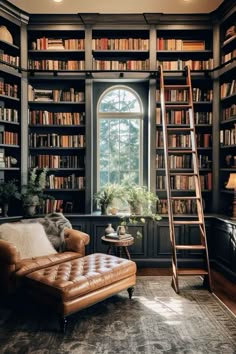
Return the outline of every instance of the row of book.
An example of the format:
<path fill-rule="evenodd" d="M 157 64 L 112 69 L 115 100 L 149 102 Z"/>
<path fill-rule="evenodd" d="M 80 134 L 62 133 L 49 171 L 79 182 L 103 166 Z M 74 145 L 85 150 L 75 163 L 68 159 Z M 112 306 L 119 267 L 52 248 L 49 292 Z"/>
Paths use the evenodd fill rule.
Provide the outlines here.
<path fill-rule="evenodd" d="M 18 167 L 18 164 L 17 159 L 12 156 L 4 156 L 4 152 L 0 152 L 0 168 L 5 168 Z"/>
<path fill-rule="evenodd" d="M 236 168 L 236 155 L 232 154 L 227 154 L 224 159 L 225 159 L 225 167 L 230 168 Z"/>
<path fill-rule="evenodd" d="M 225 145 L 236 145 L 236 124 L 234 124 L 234 128 L 228 129 L 220 130 L 220 144 Z"/>
<path fill-rule="evenodd" d="M 84 102 L 85 100 L 85 95 L 84 91 L 78 91 L 74 89 L 76 88 L 70 88 L 69 90 L 49 89 L 37 89 L 33 87 L 30 85 L 28 85 L 28 97 L 29 101 L 43 101 L 64 102 Z"/>
<path fill-rule="evenodd" d="M 41 208 L 40 213 L 45 214 L 47 214 L 57 212 L 63 213 L 64 212 L 64 208 L 63 203 L 64 205 L 64 200 L 60 199 L 47 199 L 43 201 L 43 204 Z"/>
<path fill-rule="evenodd" d="M 37 60 L 29 59 L 28 64 L 28 69 L 31 70 L 85 70 L 85 61 L 83 60 L 77 61 L 79 60 L 43 60 Z"/>
<path fill-rule="evenodd" d="M 2 78 L 0 78 L 0 95 L 5 95 L 11 97 L 18 98 L 18 85 L 14 84 L 13 85 L 8 83 L 4 82 Z"/>
<path fill-rule="evenodd" d="M 20 63 L 20 60 L 18 56 L 12 56 L 4 53 L 0 53 L 0 60 L 6 63 L 14 66 L 19 67 Z"/>
<path fill-rule="evenodd" d="M 191 70 L 209 70 L 213 69 L 213 63 L 214 65 L 213 58 L 210 58 L 206 60 L 194 60 L 190 59 L 186 60 L 181 60 L 181 59 L 169 61 L 165 61 L 158 60 L 157 63 L 157 68 L 160 64 L 161 65 L 163 66 L 163 70 L 169 71 L 174 70 L 184 70 L 185 66 L 189 66 Z"/>
<path fill-rule="evenodd" d="M 176 175 L 174 176 L 170 176 L 170 188 L 173 190 L 185 190 L 183 191 L 190 190 L 195 190 L 196 185 L 195 184 L 195 178 L 194 176 Z M 203 175 L 200 175 L 200 181 L 201 189 L 206 190 L 211 190 L 212 188 L 212 173 L 210 172 Z M 165 190 L 166 188 L 166 176 L 161 175 L 157 175 L 156 178 L 156 188 L 160 190 Z"/>
<path fill-rule="evenodd" d="M 85 136 L 83 135 L 61 135 L 53 133 L 51 134 L 44 134 L 30 133 L 29 136 L 29 146 L 32 147 L 65 147 L 80 148 L 85 147 Z"/>
<path fill-rule="evenodd" d="M 187 102 L 189 99 L 189 92 L 185 89 L 167 89 L 164 94 L 165 100 L 171 102 Z M 197 87 L 193 87 L 192 90 L 193 101 L 196 102 L 208 102 L 212 101 L 213 97 L 213 90 L 211 89 L 201 88 Z M 156 101 L 159 102 L 160 100 L 160 89 L 156 89 Z"/>
<path fill-rule="evenodd" d="M 189 111 L 183 110 L 179 109 L 181 110 L 176 110 L 166 111 L 166 118 L 167 124 L 189 124 Z M 212 124 L 212 119 L 213 115 L 212 112 L 194 112 L 194 120 L 195 124 Z M 161 124 L 162 120 L 161 119 L 161 109 L 160 107 L 156 107 L 156 124 Z"/>
<path fill-rule="evenodd" d="M 196 214 L 197 210 L 196 201 L 192 200 L 173 200 L 172 203 L 172 209 L 174 214 Z M 161 198 L 158 204 L 157 212 L 161 214 L 168 214 L 168 209 L 167 200 Z M 205 203 L 203 199 L 203 204 L 205 207 Z"/>
<path fill-rule="evenodd" d="M 56 176 L 52 174 L 46 177 L 46 188 L 53 189 L 79 189 L 77 190 L 84 189 L 85 187 L 85 177 L 81 176 L 76 176 L 74 173 L 68 176 Z"/>
<path fill-rule="evenodd" d="M 236 93 L 236 80 L 234 79 L 233 78 L 232 82 L 228 82 L 224 83 L 220 86 L 220 97 L 222 98 L 232 95 Z"/>
<path fill-rule="evenodd" d="M 8 122 L 13 122 L 18 123 L 18 110 L 10 108 L 8 108 L 0 107 L 0 120 Z"/>
<path fill-rule="evenodd" d="M 169 134 L 168 137 L 168 146 L 176 148 L 176 147 L 185 148 L 191 147 L 191 143 L 190 136 L 189 134 Z M 196 139 L 197 147 L 203 147 L 207 148 L 212 146 L 212 135 L 209 133 L 199 133 L 197 134 L 196 135 Z M 162 147 L 164 146 L 163 139 L 163 131 L 156 130 L 156 148 Z"/>
<path fill-rule="evenodd" d="M 184 155 L 170 155 L 168 156 L 170 169 L 188 169 L 193 168 L 192 163 L 192 158 L 191 154 L 186 154 Z M 212 164 L 212 162 L 211 158 L 207 155 L 199 154 L 198 156 L 199 168 L 211 168 Z M 165 168 L 165 164 L 164 155 L 162 154 L 157 154 L 156 157 L 156 168 Z"/>
<path fill-rule="evenodd" d="M 149 39 L 137 38 L 98 38 L 96 39 L 92 39 L 92 50 L 124 50 L 122 51 L 129 50 L 141 50 L 145 51 L 149 50 Z"/>
<path fill-rule="evenodd" d="M 7 131 L 1 131 L 0 134 L 0 144 L 13 145 L 18 145 L 18 133 Z"/>
<path fill-rule="evenodd" d="M 78 155 L 54 155 L 44 154 L 41 154 L 37 155 L 30 155 L 29 158 L 29 168 L 33 168 L 37 166 L 40 168 L 46 168 L 46 167 L 55 169 L 57 168 L 68 169 L 66 168 L 80 169 L 84 169 L 85 165 L 84 156 Z"/>
<path fill-rule="evenodd" d="M 145 60 L 99 60 L 93 59 L 93 69 L 96 70 L 149 70 L 150 65 L 149 63 L 149 59 Z"/>
<path fill-rule="evenodd" d="M 75 38 L 77 39 L 72 38 L 68 39 L 60 38 L 50 38 L 43 36 L 45 37 L 38 38 L 34 41 L 31 44 L 31 48 L 34 50 L 49 50 L 47 49 L 56 50 L 84 50 L 85 46 L 85 42 L 84 38 Z"/>
<path fill-rule="evenodd" d="M 29 124 L 34 125 L 70 125 L 77 126 L 86 124 L 85 123 L 85 112 L 51 112 L 44 110 L 34 110 L 29 112 Z"/>
<path fill-rule="evenodd" d="M 195 39 L 197 40 L 191 39 L 192 40 L 186 39 L 167 38 L 159 37 L 161 38 L 157 38 L 156 45 L 157 50 L 168 50 L 187 51 L 198 51 L 205 50 L 205 41 L 200 39 Z"/>
<path fill-rule="evenodd" d="M 236 104 L 232 104 L 231 106 L 223 109 L 222 112 L 222 121 L 230 119 L 234 116 L 236 116 Z"/>
<path fill-rule="evenodd" d="M 222 63 L 225 63 L 236 57 L 236 49 L 234 49 L 234 50 L 224 55 L 222 55 L 221 59 Z"/>

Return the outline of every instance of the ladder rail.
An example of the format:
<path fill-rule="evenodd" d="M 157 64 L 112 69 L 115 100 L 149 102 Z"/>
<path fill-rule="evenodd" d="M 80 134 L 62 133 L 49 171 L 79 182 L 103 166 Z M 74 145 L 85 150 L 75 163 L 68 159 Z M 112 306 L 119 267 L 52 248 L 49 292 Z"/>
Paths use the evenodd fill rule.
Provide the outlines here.
<path fill-rule="evenodd" d="M 177 264 L 177 259 L 175 239 L 175 232 L 173 216 L 173 211 L 171 198 L 170 185 L 170 171 L 168 154 L 168 137 L 166 117 L 165 95 L 163 67 L 160 64 L 159 68 L 160 74 L 160 94 L 161 112 L 163 131 L 163 143 L 166 148 L 164 150 L 164 156 L 165 170 L 166 176 L 165 176 L 167 196 L 167 205 L 168 213 L 169 227 L 170 237 L 172 256 L 172 268 L 174 281 L 173 282 L 174 287 L 178 290 Z"/>

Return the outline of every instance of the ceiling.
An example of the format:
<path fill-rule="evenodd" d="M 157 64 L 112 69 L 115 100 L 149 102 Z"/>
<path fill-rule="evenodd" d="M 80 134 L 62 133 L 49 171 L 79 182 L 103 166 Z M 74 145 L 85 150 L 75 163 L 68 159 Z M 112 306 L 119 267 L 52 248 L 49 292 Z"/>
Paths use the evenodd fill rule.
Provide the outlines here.
<path fill-rule="evenodd" d="M 72 0 L 62 0 L 62 2 L 58 3 L 51 0 L 10 0 L 8 1 L 21 9 L 31 14 L 66 14 L 89 13 L 117 13 L 115 14 L 124 13 L 167 13 L 171 14 L 190 13 L 209 13 L 216 9 L 224 0 L 128 0 Z"/>

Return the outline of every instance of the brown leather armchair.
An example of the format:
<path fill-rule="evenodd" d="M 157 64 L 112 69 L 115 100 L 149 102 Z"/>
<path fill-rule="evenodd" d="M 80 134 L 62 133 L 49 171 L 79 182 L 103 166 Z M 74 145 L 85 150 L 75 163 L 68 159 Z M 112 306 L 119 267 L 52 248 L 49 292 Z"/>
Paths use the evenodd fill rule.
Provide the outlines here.
<path fill-rule="evenodd" d="M 74 229 L 64 229 L 65 245 L 65 251 L 61 253 L 57 253 L 39 257 L 21 259 L 16 247 L 16 246 L 9 242 L 0 239 L 0 294 L 8 294 L 14 292 L 21 283 L 21 276 L 30 272 L 49 266 L 58 264 L 65 261 L 85 256 L 85 247 L 89 242 L 90 239 L 88 234 Z"/>

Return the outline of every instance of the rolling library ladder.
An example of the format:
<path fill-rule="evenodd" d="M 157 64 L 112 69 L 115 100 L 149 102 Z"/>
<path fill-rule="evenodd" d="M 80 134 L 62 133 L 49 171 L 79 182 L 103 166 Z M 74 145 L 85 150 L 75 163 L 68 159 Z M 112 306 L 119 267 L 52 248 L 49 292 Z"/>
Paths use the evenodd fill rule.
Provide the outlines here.
<path fill-rule="evenodd" d="M 185 85 L 164 85 L 164 74 L 162 66 L 160 66 L 160 92 L 161 112 L 163 131 L 163 138 L 166 184 L 167 200 L 169 223 L 170 239 L 172 254 L 172 286 L 177 293 L 179 293 L 179 275 L 184 276 L 198 275 L 204 277 L 203 285 L 211 291 L 211 278 L 205 226 L 201 190 L 201 184 L 200 180 L 195 127 L 194 120 L 193 100 L 190 69 L 187 65 L 184 72 L 186 80 Z M 196 225 L 199 229 L 199 244 L 176 244 L 175 225 Z M 176 220 L 173 211 L 172 203 L 176 200 L 184 201 L 188 201 L 195 203 L 196 209 L 196 216 L 194 213 L 193 220 L 188 219 L 184 220 Z M 196 268 L 180 268 L 178 265 L 178 255 L 187 250 L 201 252 L 203 260 L 203 266 Z M 184 172 L 181 173 L 170 168 L 170 154 L 179 155 L 187 154 L 191 156 L 191 172 L 186 173 Z M 177 175 L 180 180 L 191 178 L 193 187 L 191 191 L 190 195 L 176 196 L 172 187 L 171 178 L 176 178 Z M 181 125 L 172 125 L 167 122 L 167 112 L 171 110 L 183 110 L 188 117 L 187 124 Z M 176 137 L 180 135 L 185 138 L 185 142 L 179 149 L 170 145 L 173 141 L 171 134 Z M 176 93 L 179 93 L 181 98 L 176 100 Z"/>

